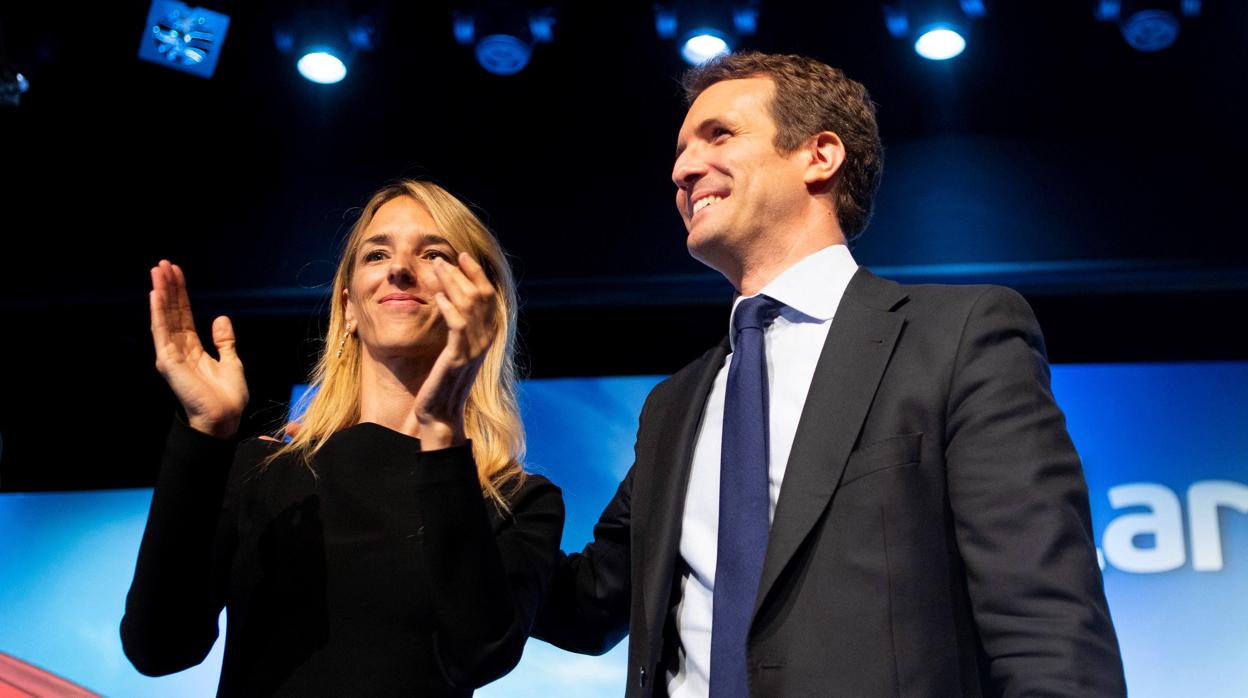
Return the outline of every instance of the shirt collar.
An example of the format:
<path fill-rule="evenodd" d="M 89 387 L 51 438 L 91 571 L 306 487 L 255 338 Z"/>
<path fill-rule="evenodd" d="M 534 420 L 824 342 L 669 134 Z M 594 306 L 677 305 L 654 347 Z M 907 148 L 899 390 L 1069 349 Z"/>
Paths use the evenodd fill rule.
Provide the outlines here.
<path fill-rule="evenodd" d="M 832 319 L 847 287 L 858 267 L 847 246 L 840 244 L 824 248 L 809 255 L 791 266 L 765 286 L 759 293 L 781 302 L 786 306 L 780 315 L 792 322 L 825 322 Z M 733 314 L 739 303 L 747 297 L 739 296 L 734 301 Z M 729 335 L 733 340 L 731 331 L 732 323 L 730 314 Z"/>

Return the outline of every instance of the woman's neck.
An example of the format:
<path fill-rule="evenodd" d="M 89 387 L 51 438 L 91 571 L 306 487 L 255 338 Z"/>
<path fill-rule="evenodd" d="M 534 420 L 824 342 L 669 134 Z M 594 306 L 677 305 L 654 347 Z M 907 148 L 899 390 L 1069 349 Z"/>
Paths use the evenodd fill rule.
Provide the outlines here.
<path fill-rule="evenodd" d="M 416 438 L 420 438 L 420 428 L 414 408 L 417 395 L 431 368 L 429 361 L 403 357 L 380 359 L 365 354 L 361 359 L 360 408 L 360 421 L 375 423 Z"/>

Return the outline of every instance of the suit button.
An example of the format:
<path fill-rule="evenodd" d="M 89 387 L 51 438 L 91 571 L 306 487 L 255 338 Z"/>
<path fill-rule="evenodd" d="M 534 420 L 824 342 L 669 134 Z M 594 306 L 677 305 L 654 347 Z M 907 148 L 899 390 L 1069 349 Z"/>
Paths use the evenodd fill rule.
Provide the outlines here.
<path fill-rule="evenodd" d="M 646 668 L 642 665 L 639 669 L 639 687 L 644 689 L 646 687 L 647 677 Z"/>

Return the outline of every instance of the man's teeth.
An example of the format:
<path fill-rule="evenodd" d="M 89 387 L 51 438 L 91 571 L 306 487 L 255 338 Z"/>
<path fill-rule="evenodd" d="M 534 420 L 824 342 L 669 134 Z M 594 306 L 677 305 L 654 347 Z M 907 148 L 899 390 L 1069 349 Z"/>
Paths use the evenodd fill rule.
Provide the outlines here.
<path fill-rule="evenodd" d="M 718 202 L 722 200 L 722 197 L 712 195 L 703 198 L 699 200 L 694 204 L 693 211 L 695 214 L 710 204 Z"/>

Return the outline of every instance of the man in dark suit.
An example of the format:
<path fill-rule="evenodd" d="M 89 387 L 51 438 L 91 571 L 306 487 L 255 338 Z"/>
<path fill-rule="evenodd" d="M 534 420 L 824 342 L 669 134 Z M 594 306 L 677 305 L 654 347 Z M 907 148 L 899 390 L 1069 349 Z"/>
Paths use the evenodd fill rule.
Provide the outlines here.
<path fill-rule="evenodd" d="M 728 338 L 651 391 L 640 418 L 634 465 L 604 512 L 585 551 L 565 558 L 535 634 L 567 650 L 596 654 L 630 634 L 627 696 L 1112 696 L 1125 694 L 1121 660 L 1098 569 L 1082 468 L 1051 393 L 1042 337 L 1027 302 L 1009 289 L 985 286 L 901 286 L 856 265 L 846 245 L 866 226 L 882 165 L 873 105 L 862 86 L 822 63 L 799 57 L 746 53 L 726 57 L 685 76 L 690 109 L 678 137 L 673 177 L 690 253 L 728 278 L 737 290 Z"/>

